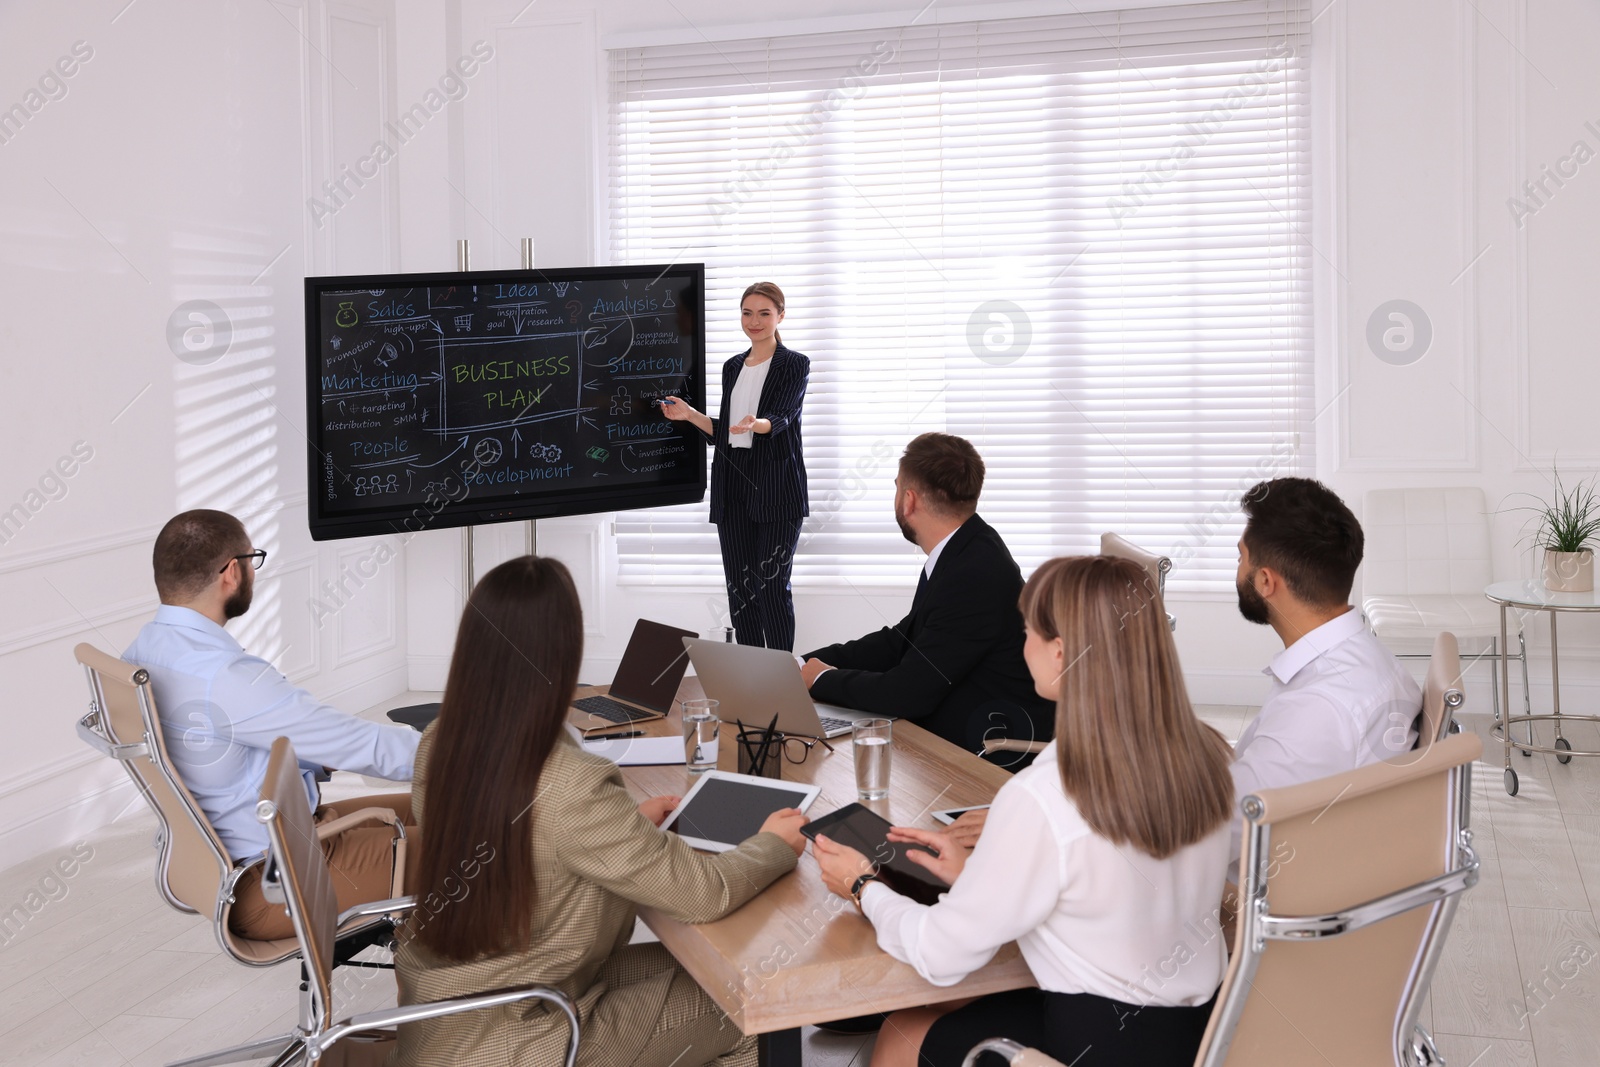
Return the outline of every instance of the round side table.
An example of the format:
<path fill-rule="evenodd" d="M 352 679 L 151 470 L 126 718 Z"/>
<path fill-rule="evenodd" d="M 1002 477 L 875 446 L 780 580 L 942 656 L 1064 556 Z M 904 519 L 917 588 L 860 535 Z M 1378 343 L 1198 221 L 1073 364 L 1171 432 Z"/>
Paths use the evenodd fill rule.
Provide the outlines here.
<path fill-rule="evenodd" d="M 1545 588 L 1540 579 L 1492 583 L 1485 588 L 1485 597 L 1498 605 L 1500 614 L 1501 706 L 1507 714 L 1494 725 L 1493 736 L 1504 742 L 1504 778 L 1506 792 L 1514 797 L 1518 791 L 1518 778 L 1510 759 L 1513 747 L 1523 751 L 1553 754 L 1561 764 L 1569 763 L 1574 756 L 1600 756 L 1600 750 L 1575 750 L 1562 734 L 1562 724 L 1566 720 L 1600 722 L 1598 715 L 1563 715 L 1560 702 L 1557 618 L 1561 612 L 1600 612 L 1600 595 L 1593 591 L 1577 593 L 1553 591 Z M 1510 716 L 1507 645 L 1507 610 L 1512 609 L 1548 612 L 1550 620 L 1552 687 L 1552 714 Z M 1549 721 L 1554 723 L 1555 736 L 1552 747 L 1534 745 L 1532 722 Z M 1528 723 L 1528 742 L 1513 742 L 1510 726 L 1516 723 Z"/>

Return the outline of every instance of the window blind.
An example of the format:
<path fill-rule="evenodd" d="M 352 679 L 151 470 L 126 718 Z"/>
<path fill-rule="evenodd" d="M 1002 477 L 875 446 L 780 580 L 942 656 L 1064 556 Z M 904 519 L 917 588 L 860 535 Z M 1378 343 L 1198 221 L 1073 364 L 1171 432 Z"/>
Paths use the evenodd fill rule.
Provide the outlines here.
<path fill-rule="evenodd" d="M 715 413 L 724 359 L 745 349 L 737 300 L 750 281 L 775 280 L 788 297 L 783 340 L 812 359 L 803 430 L 812 506 L 795 564 L 796 584 L 905 585 L 920 559 L 892 521 L 892 481 L 904 443 L 926 429 L 969 437 L 988 465 L 979 511 L 1000 530 L 1025 573 L 1051 555 L 1095 550 L 1104 529 L 1174 556 L 1173 590 L 1231 591 L 1240 493 L 1257 479 L 1313 469 L 1307 15 L 1301 0 L 1242 0 L 1185 6 L 615 50 L 610 53 L 610 248 L 614 262 L 706 262 L 710 407 Z M 721 583 L 717 538 L 702 505 L 626 512 L 616 519 L 621 580 L 666 584 Z"/>

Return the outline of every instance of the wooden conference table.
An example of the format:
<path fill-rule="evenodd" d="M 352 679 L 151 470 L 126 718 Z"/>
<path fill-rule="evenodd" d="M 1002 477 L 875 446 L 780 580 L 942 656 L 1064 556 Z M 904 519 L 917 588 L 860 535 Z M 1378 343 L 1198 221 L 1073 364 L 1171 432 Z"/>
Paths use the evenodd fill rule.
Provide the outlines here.
<path fill-rule="evenodd" d="M 1031 986 L 1036 982 L 1014 943 L 1004 946 L 990 963 L 954 987 L 935 987 L 878 948 L 871 925 L 846 901 L 827 891 L 809 848 L 797 867 L 730 916 L 709 924 L 687 925 L 649 909 L 641 909 L 641 919 L 745 1034 L 762 1034 L 762 1062 L 773 1067 L 800 1067 L 800 1025 Z M 895 721 L 890 796 L 867 805 L 897 824 L 938 829 L 930 811 L 989 802 L 1010 774 L 907 721 Z M 784 780 L 819 785 L 822 791 L 807 814 L 815 818 L 856 801 L 852 753 L 848 736 L 835 740 L 832 755 L 818 744 L 803 764 L 784 763 Z M 624 766 L 627 787 L 638 797 L 684 794 L 692 783 L 688 772 L 681 766 Z M 728 722 L 719 745 L 719 767 L 735 771 L 734 727 Z M 648 735 L 682 735 L 677 705 L 667 720 L 647 724 Z M 697 678 L 690 676 L 680 685 L 679 701 L 704 696 Z"/>

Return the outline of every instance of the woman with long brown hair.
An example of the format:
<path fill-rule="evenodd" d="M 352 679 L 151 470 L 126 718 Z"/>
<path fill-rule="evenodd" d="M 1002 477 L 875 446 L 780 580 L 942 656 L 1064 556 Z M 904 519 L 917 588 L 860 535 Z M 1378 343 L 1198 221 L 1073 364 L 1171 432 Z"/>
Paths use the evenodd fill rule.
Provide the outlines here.
<path fill-rule="evenodd" d="M 769 818 L 758 833 L 728 853 L 704 856 L 658 826 L 680 798 L 659 796 L 635 805 L 615 764 L 583 752 L 563 727 L 581 662 L 583 626 L 579 601 L 567 569 L 555 560 L 527 555 L 496 566 L 474 588 L 463 613 L 439 716 L 420 741 L 412 807 L 425 832 L 414 883 L 419 905 L 404 931 L 396 960 L 401 1003 L 435 1000 L 512 986 L 543 984 L 559 988 L 576 1002 L 583 1025 L 579 1064 L 755 1064 L 756 1049 L 659 944 L 629 945 L 637 905 L 653 906 L 687 922 L 709 922 L 731 912 L 794 866 L 803 846 L 801 813 L 790 808 Z M 400 1026 L 396 1067 L 489 1067 L 560 1062 L 569 1036 L 564 1015 L 540 1006 L 512 1005 Z"/>
<path fill-rule="evenodd" d="M 819 836 L 814 847 L 827 887 L 853 900 L 876 929 L 879 946 L 937 985 L 952 985 L 987 962 L 999 947 L 1015 939 L 1039 987 L 894 1013 L 883 1027 L 872 1059 L 873 1066 L 958 1064 L 975 1043 L 987 1037 L 1008 1036 L 1079 1067 L 1101 1064 L 1184 1067 L 1194 1060 L 1224 968 L 1225 954 L 1216 908 L 1228 857 L 1228 827 L 1233 798 L 1227 741 L 1197 718 L 1189 702 L 1163 609 L 1142 568 L 1130 561 L 1098 556 L 1054 559 L 1041 566 L 1025 585 L 1019 604 L 1027 627 L 1024 654 L 1040 695 L 1057 702 L 1056 740 L 997 794 L 971 857 L 946 834 L 897 827 L 890 839 L 930 847 L 907 854 L 952 885 L 931 908 L 911 901 L 876 881 L 864 856 Z"/>
<path fill-rule="evenodd" d="M 785 297 L 773 282 L 758 282 L 747 287 L 741 298 L 741 327 L 751 347 L 724 363 L 720 417 L 713 419 L 675 396 L 662 399 L 662 412 L 669 420 L 690 422 L 704 434 L 715 453 L 710 482 L 709 519 L 717 525 L 732 619 L 739 643 L 793 651 L 795 623 L 790 576 L 803 518 L 809 514 L 807 479 L 803 453 L 801 415 L 809 378 L 809 358 L 783 345 L 777 328 L 785 316 Z"/>

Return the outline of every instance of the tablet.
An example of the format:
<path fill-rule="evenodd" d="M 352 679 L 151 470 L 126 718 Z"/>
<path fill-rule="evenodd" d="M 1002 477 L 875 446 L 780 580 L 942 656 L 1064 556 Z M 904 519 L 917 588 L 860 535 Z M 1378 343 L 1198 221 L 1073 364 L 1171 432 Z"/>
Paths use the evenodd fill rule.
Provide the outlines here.
<path fill-rule="evenodd" d="M 984 804 L 960 808 L 944 809 L 931 812 L 931 816 L 942 825 L 950 825 L 962 816 L 972 811 L 987 810 L 991 805 Z"/>
<path fill-rule="evenodd" d="M 904 852 L 908 849 L 931 850 L 920 845 L 888 842 L 887 835 L 892 823 L 859 803 L 853 803 L 809 823 L 801 829 L 802 834 L 814 840 L 818 832 L 839 843 L 856 849 L 878 865 L 878 876 L 888 887 L 921 904 L 934 904 L 949 887 L 930 872 L 906 858 Z"/>
<path fill-rule="evenodd" d="M 691 846 L 705 851 L 728 852 L 758 832 L 769 815 L 784 808 L 808 809 L 819 793 L 821 787 L 709 769 L 703 773 L 662 825 L 662 829 L 677 833 Z"/>

